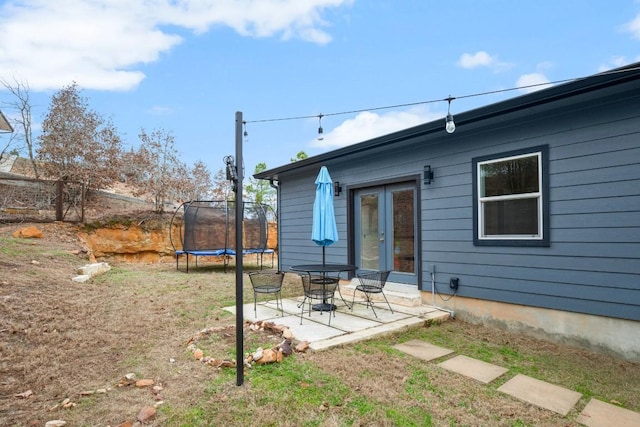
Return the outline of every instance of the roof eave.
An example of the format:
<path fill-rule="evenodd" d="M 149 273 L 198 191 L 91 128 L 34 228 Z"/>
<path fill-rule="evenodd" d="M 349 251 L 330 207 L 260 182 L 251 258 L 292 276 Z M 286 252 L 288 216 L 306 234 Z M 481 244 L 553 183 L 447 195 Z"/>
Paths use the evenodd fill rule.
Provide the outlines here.
<path fill-rule="evenodd" d="M 456 126 L 461 127 L 529 108 L 547 104 L 567 98 L 640 78 L 640 63 L 635 63 L 617 69 L 564 83 L 531 93 L 512 98 L 465 112 L 456 114 Z M 253 178 L 278 180 L 281 173 L 289 172 L 329 161 L 344 156 L 370 150 L 377 147 L 437 132 L 444 132 L 443 120 L 438 119 L 434 121 L 389 134 L 314 156 L 255 174 Z"/>

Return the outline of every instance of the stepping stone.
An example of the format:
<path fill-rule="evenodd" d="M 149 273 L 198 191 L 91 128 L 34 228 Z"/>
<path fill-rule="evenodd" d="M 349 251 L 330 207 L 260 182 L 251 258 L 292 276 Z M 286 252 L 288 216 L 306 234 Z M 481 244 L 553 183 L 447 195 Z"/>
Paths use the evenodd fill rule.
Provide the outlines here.
<path fill-rule="evenodd" d="M 581 397 L 580 393 L 555 385 L 520 374 L 519 374 L 498 388 L 498 390 L 524 401 L 565 416 L 575 405 Z"/>
<path fill-rule="evenodd" d="M 592 398 L 577 418 L 576 421 L 588 427 L 608 427 L 612 426 L 621 427 L 631 427 L 640 426 L 640 413 L 634 412 L 630 410 L 623 408 Z"/>
<path fill-rule="evenodd" d="M 460 355 L 440 363 L 437 365 L 443 368 L 460 374 L 474 379 L 486 384 L 492 381 L 505 373 L 509 369 L 465 356 Z"/>
<path fill-rule="evenodd" d="M 418 358 L 426 361 L 430 361 L 452 353 L 453 353 L 453 350 L 448 349 L 430 344 L 420 340 L 412 340 L 407 342 L 395 345 L 394 348 Z"/>

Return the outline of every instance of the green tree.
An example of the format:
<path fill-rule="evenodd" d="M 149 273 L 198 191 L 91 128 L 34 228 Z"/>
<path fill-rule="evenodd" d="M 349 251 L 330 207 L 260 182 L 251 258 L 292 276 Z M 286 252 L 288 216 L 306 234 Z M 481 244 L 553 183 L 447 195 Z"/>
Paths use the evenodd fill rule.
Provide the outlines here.
<path fill-rule="evenodd" d="M 295 162 L 306 159 L 310 156 L 303 151 L 299 151 L 296 156 L 295 158 L 290 158 L 291 162 Z"/>
<path fill-rule="evenodd" d="M 252 200 L 257 203 L 273 206 L 275 203 L 276 193 L 275 189 L 271 187 L 270 182 L 263 180 L 258 180 L 250 176 L 244 191 L 248 199 Z M 266 163 L 262 162 L 257 164 L 254 170 L 254 174 L 262 172 L 267 169 Z"/>

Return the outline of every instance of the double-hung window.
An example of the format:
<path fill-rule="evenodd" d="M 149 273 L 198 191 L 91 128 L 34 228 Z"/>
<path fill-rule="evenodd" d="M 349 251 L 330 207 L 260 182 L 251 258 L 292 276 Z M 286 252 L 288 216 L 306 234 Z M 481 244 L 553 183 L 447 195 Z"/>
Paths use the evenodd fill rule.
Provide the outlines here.
<path fill-rule="evenodd" d="M 548 146 L 541 146 L 522 150 L 473 159 L 474 189 L 474 244 L 482 245 L 549 246 L 548 209 Z"/>

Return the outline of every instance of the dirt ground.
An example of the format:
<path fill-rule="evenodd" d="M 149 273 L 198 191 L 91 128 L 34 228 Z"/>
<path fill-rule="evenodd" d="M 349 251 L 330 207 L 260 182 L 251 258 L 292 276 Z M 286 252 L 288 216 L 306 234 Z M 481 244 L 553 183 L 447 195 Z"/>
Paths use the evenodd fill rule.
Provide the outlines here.
<path fill-rule="evenodd" d="M 45 232 L 42 239 L 8 239 L 15 230 L 29 224 L 0 224 L 0 426 L 42 426 L 47 420 L 64 419 L 69 425 L 115 426 L 135 418 L 141 408 L 153 405 L 162 398 L 175 407 L 196 406 L 207 393 L 207 380 L 215 375 L 213 370 L 196 362 L 186 348 L 188 339 L 204 328 L 218 327 L 216 344 L 222 356 L 233 355 L 235 317 L 221 308 L 234 304 L 234 273 L 176 273 L 174 263 L 146 265 L 112 265 L 108 282 L 95 279 L 84 284 L 71 281 L 77 268 L 88 263 L 88 255 L 73 226 L 55 223 L 35 225 Z M 508 342 L 524 354 L 549 353 L 556 360 L 580 360 L 603 376 L 598 381 L 627 381 L 629 394 L 640 392 L 638 365 L 609 357 L 529 338 L 495 332 L 486 328 L 468 325 L 462 330 L 456 321 L 442 329 L 470 343 L 496 341 Z M 402 360 L 391 358 L 383 360 L 355 354 L 347 347 L 335 351 L 304 355 L 308 360 L 335 374 L 360 393 L 386 394 L 382 398 L 394 401 L 393 391 L 408 380 Z M 512 420 L 526 420 L 521 424 L 511 422 L 503 425 L 536 425 L 539 418 L 546 425 L 575 425 L 570 422 L 545 415 L 527 405 L 511 403 L 505 418 Z M 452 425 L 483 425 L 481 414 L 471 418 L 449 413 L 454 409 L 443 401 L 428 407 L 436 420 L 459 420 Z M 125 384 L 122 379 L 129 373 L 135 374 L 136 379 L 151 378 L 162 390 L 157 391 Z M 378 376 L 353 376 L 354 366 L 366 365 L 367 369 L 388 374 L 382 388 Z M 446 388 L 461 388 L 457 396 L 474 391 L 475 386 L 456 384 L 454 379 L 447 377 Z M 480 407 L 489 414 L 495 409 L 491 394 Z M 640 404 L 637 396 L 622 402 L 633 409 Z M 243 393 L 230 385 L 228 395 Z M 160 416 L 154 425 L 164 425 Z"/>

